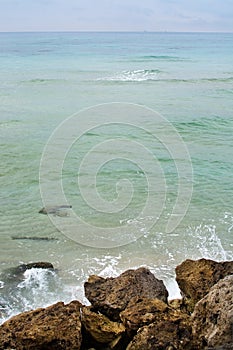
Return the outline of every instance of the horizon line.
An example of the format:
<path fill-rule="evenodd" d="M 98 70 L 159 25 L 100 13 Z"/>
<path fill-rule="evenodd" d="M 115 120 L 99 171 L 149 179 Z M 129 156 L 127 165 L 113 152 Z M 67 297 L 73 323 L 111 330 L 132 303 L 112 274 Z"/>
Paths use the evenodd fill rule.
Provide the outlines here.
<path fill-rule="evenodd" d="M 209 34 L 207 33 L 232 34 L 233 32 L 233 31 L 184 31 L 156 30 L 152 31 L 148 30 L 129 31 L 121 30 L 29 30 L 9 31 L 1 31 L 0 29 L 0 33 L 28 33 L 146 33 L 193 33 L 197 33 L 202 34 L 200 33 Z"/>

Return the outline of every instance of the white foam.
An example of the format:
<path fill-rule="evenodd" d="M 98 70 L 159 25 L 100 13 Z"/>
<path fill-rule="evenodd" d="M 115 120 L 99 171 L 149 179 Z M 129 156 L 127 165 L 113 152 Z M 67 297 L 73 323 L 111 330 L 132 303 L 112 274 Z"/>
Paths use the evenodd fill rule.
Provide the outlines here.
<path fill-rule="evenodd" d="M 124 71 L 117 73 L 114 75 L 113 76 L 109 76 L 97 79 L 98 80 L 107 81 L 126 82 L 139 82 L 153 80 L 158 80 L 159 70 L 134 70 L 130 71 Z"/>
<path fill-rule="evenodd" d="M 178 285 L 175 279 L 167 279 L 169 280 L 164 280 L 164 283 L 168 291 L 169 295 L 168 299 L 170 300 L 175 299 L 180 299 L 182 298 L 180 290 Z"/>
<path fill-rule="evenodd" d="M 204 225 L 200 224 L 200 225 L 196 227 L 194 231 L 192 233 L 193 238 L 195 238 L 195 245 L 197 250 L 202 258 L 211 259 L 218 261 L 224 261 L 233 257 L 230 257 L 228 253 L 224 250 L 220 237 L 218 235 L 215 225 L 211 225 L 207 224 Z"/>

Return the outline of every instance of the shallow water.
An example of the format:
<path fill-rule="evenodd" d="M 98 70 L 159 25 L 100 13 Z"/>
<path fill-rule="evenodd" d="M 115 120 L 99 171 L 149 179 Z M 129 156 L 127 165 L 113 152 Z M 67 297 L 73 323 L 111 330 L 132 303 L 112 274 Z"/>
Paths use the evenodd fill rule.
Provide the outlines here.
<path fill-rule="evenodd" d="M 0 92 L 1 110 L 0 114 L 1 184 L 1 225 L 0 232 L 1 290 L 2 319 L 20 311 L 47 305 L 58 300 L 68 301 L 76 297 L 84 301 L 82 283 L 93 273 L 114 277 L 126 269 L 146 265 L 155 273 L 158 278 L 163 278 L 172 297 L 179 294 L 174 279 L 174 267 L 184 259 L 205 257 L 220 260 L 233 259 L 233 216 L 232 199 L 233 145 L 232 141 L 233 119 L 233 57 L 232 34 L 142 33 L 0 33 Z M 49 199 L 52 205 L 72 204 L 72 209 L 63 215 L 50 217 L 37 213 L 45 205 L 40 193 L 39 172 L 44 147 L 55 129 L 70 116 L 82 110 L 75 118 L 74 128 L 55 142 L 50 164 L 43 174 L 42 182 L 50 181 L 48 189 Z M 178 194 L 179 180 L 187 192 L 193 187 L 191 203 L 186 207 L 184 195 L 185 215 L 180 224 L 170 233 L 166 233 L 166 225 L 172 215 Z M 4 271 L 9 268 L 33 261 L 50 261 L 58 271 L 54 273 L 33 269 L 25 273 L 19 281 L 6 281 Z M 75 141 L 65 155 L 61 178 L 67 203 L 60 202 L 61 198 L 57 191 L 56 161 L 61 161 L 65 145 L 73 136 Z M 121 111 L 118 124 L 115 105 L 106 105 L 100 114 L 98 106 L 87 113 L 83 109 L 113 102 L 122 102 L 138 105 L 138 109 L 129 105 Z M 60 231 L 67 225 L 71 227 L 73 215 L 80 218 L 90 226 L 79 226 L 71 238 Z M 177 149 L 171 125 L 183 140 L 180 156 L 171 153 Z M 142 105 L 158 112 L 164 119 L 161 125 L 153 114 L 141 112 Z M 77 135 L 89 120 L 99 125 L 91 130 L 86 129 L 78 140 Z M 184 156 L 184 145 L 188 148 L 191 163 Z M 104 113 L 109 116 L 108 125 L 101 123 Z M 146 214 L 144 209 L 149 197 L 151 201 Z M 113 236 L 109 235 L 109 228 L 116 228 Z M 93 198 L 98 198 L 93 206 L 89 205 Z M 186 170 L 191 166 L 194 175 Z M 99 234 L 98 227 L 105 228 Z"/>

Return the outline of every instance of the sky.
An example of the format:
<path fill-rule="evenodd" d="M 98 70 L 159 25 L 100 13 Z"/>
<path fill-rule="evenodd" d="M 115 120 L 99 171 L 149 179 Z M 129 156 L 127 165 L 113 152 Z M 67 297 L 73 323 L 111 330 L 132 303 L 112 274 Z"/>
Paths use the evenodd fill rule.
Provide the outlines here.
<path fill-rule="evenodd" d="M 166 31 L 215 32 L 233 32 L 233 0 L 0 0 L 0 32 L 35 31 Z"/>

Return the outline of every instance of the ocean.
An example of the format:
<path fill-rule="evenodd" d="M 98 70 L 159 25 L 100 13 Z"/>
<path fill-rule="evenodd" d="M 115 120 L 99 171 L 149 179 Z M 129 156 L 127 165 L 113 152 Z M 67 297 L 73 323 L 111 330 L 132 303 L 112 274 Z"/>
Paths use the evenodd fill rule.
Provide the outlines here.
<path fill-rule="evenodd" d="M 75 299 L 86 302 L 82 285 L 92 273 L 106 277 L 116 276 L 127 269 L 146 266 L 167 285 L 170 298 L 179 297 L 179 291 L 175 281 L 175 267 L 185 259 L 209 258 L 219 261 L 233 259 L 233 182 L 233 33 L 75 33 L 0 33 L 0 139 L 1 161 L 0 179 L 1 183 L 0 270 L 0 321 L 25 310 L 46 306 L 61 300 L 65 302 Z M 55 270 L 30 269 L 23 273 L 15 273 L 13 267 L 37 261 L 48 261 L 54 265 Z M 54 207 L 48 215 L 38 213 L 43 206 Z"/>

